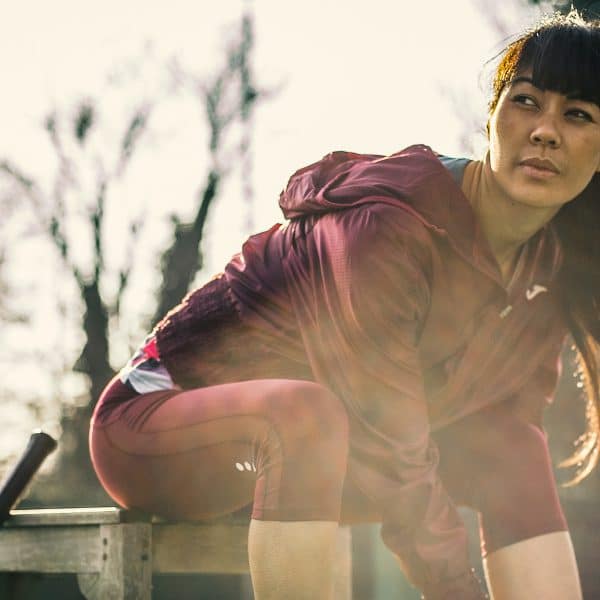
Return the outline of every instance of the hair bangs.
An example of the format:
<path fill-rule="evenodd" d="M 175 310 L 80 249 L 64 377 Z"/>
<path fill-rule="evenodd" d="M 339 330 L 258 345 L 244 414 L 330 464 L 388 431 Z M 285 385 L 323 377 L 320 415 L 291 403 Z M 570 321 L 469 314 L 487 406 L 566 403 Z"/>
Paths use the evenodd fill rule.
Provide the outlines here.
<path fill-rule="evenodd" d="M 557 27 L 543 28 L 535 33 L 525 41 L 516 68 L 516 72 L 531 70 L 533 83 L 537 88 L 557 92 L 566 96 L 594 103 L 600 106 L 600 27 L 577 27 L 567 22 Z"/>

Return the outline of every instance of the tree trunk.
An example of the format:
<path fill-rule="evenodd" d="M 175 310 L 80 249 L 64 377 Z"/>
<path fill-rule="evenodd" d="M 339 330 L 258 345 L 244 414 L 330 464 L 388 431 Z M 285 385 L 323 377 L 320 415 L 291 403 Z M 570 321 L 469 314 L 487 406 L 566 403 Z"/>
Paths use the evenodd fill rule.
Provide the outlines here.
<path fill-rule="evenodd" d="M 168 311 L 179 303 L 188 291 L 194 277 L 202 266 L 202 258 L 199 246 L 202 236 L 209 208 L 217 193 L 222 175 L 213 169 L 209 174 L 208 178 L 196 216 L 192 223 L 178 223 L 175 228 L 174 240 L 171 246 L 164 253 L 162 259 L 162 283 L 159 293 L 158 305 L 152 321 L 152 325 L 156 324 Z"/>

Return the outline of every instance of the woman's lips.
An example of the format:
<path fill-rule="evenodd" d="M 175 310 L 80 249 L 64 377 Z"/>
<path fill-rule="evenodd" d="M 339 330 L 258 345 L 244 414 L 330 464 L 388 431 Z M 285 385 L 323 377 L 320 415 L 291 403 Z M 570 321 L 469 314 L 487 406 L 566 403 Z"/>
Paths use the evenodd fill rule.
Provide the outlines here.
<path fill-rule="evenodd" d="M 519 166 L 523 171 L 527 175 L 535 179 L 546 180 L 558 176 L 559 173 L 557 171 L 547 168 L 535 165 L 525 163 L 521 163 Z"/>

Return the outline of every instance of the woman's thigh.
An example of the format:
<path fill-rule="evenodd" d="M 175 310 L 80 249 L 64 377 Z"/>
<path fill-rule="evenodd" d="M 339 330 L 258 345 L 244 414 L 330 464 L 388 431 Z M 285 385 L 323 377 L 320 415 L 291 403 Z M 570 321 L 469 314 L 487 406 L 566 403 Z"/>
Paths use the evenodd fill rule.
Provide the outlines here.
<path fill-rule="evenodd" d="M 284 380 L 253 380 L 184 391 L 172 390 L 139 395 L 129 400 L 119 419 L 104 426 L 92 427 L 90 437 L 93 462 L 101 482 L 112 497 L 123 506 L 136 507 L 171 518 L 202 519 L 232 512 L 254 500 L 253 516 L 257 518 L 295 520 L 334 518 L 339 512 L 340 496 L 346 465 L 347 441 L 347 420 L 345 410 L 337 398 L 322 386 L 306 381 Z M 322 461 L 323 453 L 327 453 L 328 461 Z"/>
<path fill-rule="evenodd" d="M 480 512 L 482 547 L 484 554 L 521 540 L 552 532 L 566 529 L 566 524 L 559 500 L 545 433 L 537 426 L 526 422 L 510 413 L 502 404 L 476 413 L 436 433 L 435 437 L 440 451 L 440 474 L 446 488 L 457 504 L 469 506 Z"/>

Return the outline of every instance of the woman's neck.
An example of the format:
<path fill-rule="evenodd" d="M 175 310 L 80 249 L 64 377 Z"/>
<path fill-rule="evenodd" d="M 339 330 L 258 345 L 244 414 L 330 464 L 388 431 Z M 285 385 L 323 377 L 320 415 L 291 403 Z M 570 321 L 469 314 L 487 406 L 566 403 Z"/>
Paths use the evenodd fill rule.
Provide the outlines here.
<path fill-rule="evenodd" d="M 482 161 L 472 161 L 465 169 L 462 184 L 462 189 L 470 203 L 502 273 L 504 281 L 509 280 L 515 266 L 519 250 L 524 243 L 549 222 L 557 210 L 540 209 L 517 202 L 503 193 L 496 183 L 490 168 L 488 156 Z"/>

